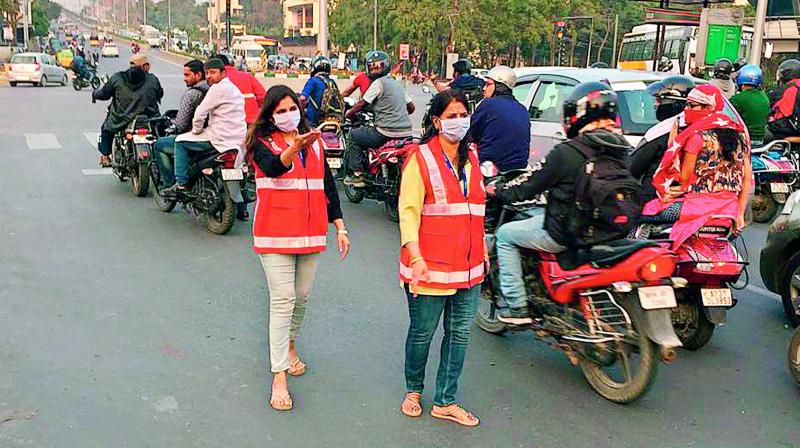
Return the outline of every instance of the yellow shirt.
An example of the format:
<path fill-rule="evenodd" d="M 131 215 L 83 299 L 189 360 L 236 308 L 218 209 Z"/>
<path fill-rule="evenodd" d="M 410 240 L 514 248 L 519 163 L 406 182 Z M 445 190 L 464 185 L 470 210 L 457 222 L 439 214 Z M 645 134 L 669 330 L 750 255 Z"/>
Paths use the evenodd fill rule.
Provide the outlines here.
<path fill-rule="evenodd" d="M 401 245 L 405 246 L 408 242 L 419 242 L 419 230 L 421 222 L 421 215 L 426 191 L 424 181 L 416 157 L 411 157 L 408 161 L 402 175 L 398 202 L 399 222 L 401 237 Z M 416 290 L 418 294 L 434 296 L 447 296 L 456 294 L 456 289 L 444 289 L 419 286 Z M 465 167 L 466 182 L 469 184 L 471 164 L 467 160 Z"/>

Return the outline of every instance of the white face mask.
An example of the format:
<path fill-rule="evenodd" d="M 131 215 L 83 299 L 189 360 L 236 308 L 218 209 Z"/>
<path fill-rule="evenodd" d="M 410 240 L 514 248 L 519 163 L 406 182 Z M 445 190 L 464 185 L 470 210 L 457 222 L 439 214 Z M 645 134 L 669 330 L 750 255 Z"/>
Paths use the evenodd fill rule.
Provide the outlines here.
<path fill-rule="evenodd" d="M 299 124 L 301 119 L 301 115 L 299 110 L 291 110 L 284 113 L 278 114 L 274 114 L 273 119 L 277 128 L 283 132 L 290 132 L 296 130 Z"/>
<path fill-rule="evenodd" d="M 466 135 L 470 126 L 470 118 L 467 117 L 460 118 L 444 119 L 440 120 L 441 124 L 441 128 L 440 133 L 448 140 L 452 142 L 460 142 Z"/>

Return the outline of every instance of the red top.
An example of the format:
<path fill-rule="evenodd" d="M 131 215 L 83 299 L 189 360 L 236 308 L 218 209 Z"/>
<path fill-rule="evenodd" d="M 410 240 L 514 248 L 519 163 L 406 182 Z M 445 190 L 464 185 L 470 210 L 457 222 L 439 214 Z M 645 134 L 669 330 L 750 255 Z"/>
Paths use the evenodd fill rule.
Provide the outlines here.
<path fill-rule="evenodd" d="M 368 89 L 371 84 L 371 81 L 367 75 L 363 72 L 359 72 L 356 76 L 353 82 L 359 89 L 362 97 L 364 96 Z"/>
<path fill-rule="evenodd" d="M 792 116 L 794 113 L 796 99 L 798 94 L 798 90 L 797 86 L 800 80 L 792 80 L 785 88 L 780 99 L 773 105 L 772 119 L 773 121 L 779 119 Z"/>
<path fill-rule="evenodd" d="M 246 124 L 252 124 L 256 120 L 260 109 L 266 96 L 266 91 L 262 84 L 252 75 L 249 73 L 237 70 L 232 66 L 225 66 L 226 75 L 234 85 L 238 88 L 245 98 L 245 104 Z"/>

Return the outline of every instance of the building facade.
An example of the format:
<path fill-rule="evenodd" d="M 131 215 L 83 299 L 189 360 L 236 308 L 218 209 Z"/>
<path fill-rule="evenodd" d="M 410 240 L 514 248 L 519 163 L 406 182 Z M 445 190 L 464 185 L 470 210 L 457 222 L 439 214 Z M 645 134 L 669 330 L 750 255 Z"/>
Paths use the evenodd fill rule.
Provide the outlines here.
<path fill-rule="evenodd" d="M 319 32 L 319 0 L 283 0 L 284 37 L 290 38 L 307 37 L 317 36 Z"/>

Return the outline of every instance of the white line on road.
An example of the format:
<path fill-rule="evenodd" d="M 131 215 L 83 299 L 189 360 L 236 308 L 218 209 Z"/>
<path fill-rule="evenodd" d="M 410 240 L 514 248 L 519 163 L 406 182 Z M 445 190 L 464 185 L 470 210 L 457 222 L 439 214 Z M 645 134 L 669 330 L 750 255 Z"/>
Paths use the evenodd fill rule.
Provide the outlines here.
<path fill-rule="evenodd" d="M 101 168 L 97 169 L 82 169 L 82 172 L 84 176 L 108 175 L 112 174 L 112 169 L 110 168 Z"/>
<path fill-rule="evenodd" d="M 86 139 L 93 148 L 97 148 L 98 139 L 100 134 L 96 132 L 84 132 L 83 134 L 85 139 Z"/>
<path fill-rule="evenodd" d="M 61 149 L 62 147 L 55 134 L 49 133 L 26 133 L 25 136 L 28 148 L 32 150 L 43 149 Z"/>

